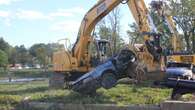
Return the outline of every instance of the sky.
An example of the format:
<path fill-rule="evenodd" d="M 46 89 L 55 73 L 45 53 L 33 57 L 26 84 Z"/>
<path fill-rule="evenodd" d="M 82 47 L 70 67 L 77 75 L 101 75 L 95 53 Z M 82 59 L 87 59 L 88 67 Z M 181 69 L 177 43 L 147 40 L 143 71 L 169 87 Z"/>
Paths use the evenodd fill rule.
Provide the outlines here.
<path fill-rule="evenodd" d="M 9 44 L 13 46 L 20 45 L 24 44 L 27 48 L 31 46 L 36 43 L 55 43 L 60 39 L 67 38 L 71 40 L 71 43 L 74 43 L 77 37 L 78 30 L 83 17 L 88 10 L 98 1 L 96 0 L 0 0 L 0 37 L 3 37 Z M 122 5 L 121 3 L 120 7 L 121 11 L 121 24 L 122 28 L 121 33 L 124 39 L 128 38 L 127 37 L 126 32 L 129 29 L 128 24 L 135 22 L 131 14 L 128 9 L 127 5 Z M 145 0 L 146 4 L 150 3 L 152 0 Z"/>

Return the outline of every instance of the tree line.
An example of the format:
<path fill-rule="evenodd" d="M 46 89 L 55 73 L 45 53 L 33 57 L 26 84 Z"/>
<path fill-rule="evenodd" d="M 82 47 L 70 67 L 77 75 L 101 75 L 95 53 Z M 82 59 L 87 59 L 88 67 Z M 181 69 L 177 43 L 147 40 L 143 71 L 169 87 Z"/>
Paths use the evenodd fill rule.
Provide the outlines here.
<path fill-rule="evenodd" d="M 2 67 L 5 69 L 6 69 L 8 64 L 15 66 L 15 64 L 20 64 L 23 66 L 28 65 L 26 66 L 32 67 L 38 64 L 45 68 L 47 65 L 51 64 L 52 57 L 52 53 L 64 47 L 62 45 L 55 43 L 44 44 L 44 43 L 35 44 L 29 48 L 27 48 L 23 45 L 13 47 L 1 37 L 0 40 L 0 67 Z"/>

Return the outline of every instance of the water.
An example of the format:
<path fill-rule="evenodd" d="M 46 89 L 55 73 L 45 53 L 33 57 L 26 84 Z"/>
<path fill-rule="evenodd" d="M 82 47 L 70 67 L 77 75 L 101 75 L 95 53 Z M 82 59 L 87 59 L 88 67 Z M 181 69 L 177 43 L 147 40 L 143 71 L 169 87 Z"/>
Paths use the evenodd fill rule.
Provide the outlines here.
<path fill-rule="evenodd" d="M 11 82 L 10 81 L 9 79 L 0 80 L 0 83 L 13 83 L 14 81 L 14 83 L 17 82 L 15 83 L 20 82 L 25 82 L 38 81 L 43 81 L 47 79 L 48 78 L 22 78 L 18 79 L 11 79 Z"/>

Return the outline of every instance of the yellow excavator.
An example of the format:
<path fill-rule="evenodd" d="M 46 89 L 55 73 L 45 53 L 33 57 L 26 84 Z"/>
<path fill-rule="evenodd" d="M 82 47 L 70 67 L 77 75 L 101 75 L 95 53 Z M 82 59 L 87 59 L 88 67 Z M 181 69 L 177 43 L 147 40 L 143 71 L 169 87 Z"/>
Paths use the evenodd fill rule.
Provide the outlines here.
<path fill-rule="evenodd" d="M 120 4 L 127 4 L 135 20 L 139 27 L 140 32 L 143 36 L 145 42 L 142 47 L 138 52 L 132 45 L 129 49 L 135 53 L 137 57 L 138 61 L 142 62 L 147 73 L 153 73 L 160 72 L 164 66 L 163 59 L 161 55 L 162 50 L 160 44 L 160 36 L 155 26 L 148 10 L 143 0 L 99 0 L 98 3 L 93 6 L 87 13 L 84 17 L 81 24 L 77 38 L 77 40 L 73 47 L 71 51 L 64 50 L 60 50 L 60 51 L 53 54 L 53 69 L 54 73 L 52 73 L 51 77 L 49 82 L 51 87 L 63 87 L 65 83 L 76 80 L 79 77 L 95 68 L 98 65 L 102 63 L 102 58 L 109 57 L 108 55 L 110 48 L 109 42 L 105 40 L 97 40 L 93 38 L 92 32 L 99 21 L 107 15 L 111 11 Z"/>
<path fill-rule="evenodd" d="M 173 47 L 173 51 L 169 56 L 168 54 L 167 59 L 169 62 L 172 61 L 179 63 L 187 63 L 191 64 L 195 66 L 195 54 L 193 54 L 190 52 L 182 52 L 182 51 L 181 47 L 182 43 L 179 37 L 179 33 L 176 31 L 176 27 L 174 23 L 171 15 L 167 15 L 167 22 L 171 25 L 172 29 L 170 30 L 173 30 L 172 36 L 173 40 L 172 41 Z"/>

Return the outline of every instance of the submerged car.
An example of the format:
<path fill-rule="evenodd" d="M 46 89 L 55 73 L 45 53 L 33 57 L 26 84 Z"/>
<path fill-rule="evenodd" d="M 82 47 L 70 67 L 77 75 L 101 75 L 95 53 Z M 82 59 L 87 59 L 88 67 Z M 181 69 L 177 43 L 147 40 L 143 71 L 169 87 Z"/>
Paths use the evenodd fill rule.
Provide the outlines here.
<path fill-rule="evenodd" d="M 132 51 L 125 49 L 124 50 L 120 50 L 122 51 L 116 56 L 109 59 L 104 63 L 98 66 L 93 70 L 80 77 L 80 78 L 70 84 L 73 91 L 80 92 L 78 93 L 85 94 L 91 94 L 95 93 L 97 89 L 102 87 L 106 89 L 109 89 L 115 86 L 116 85 L 118 80 L 127 76 L 128 75 L 124 72 L 136 62 L 136 56 Z M 132 69 L 134 69 L 133 67 Z"/>

